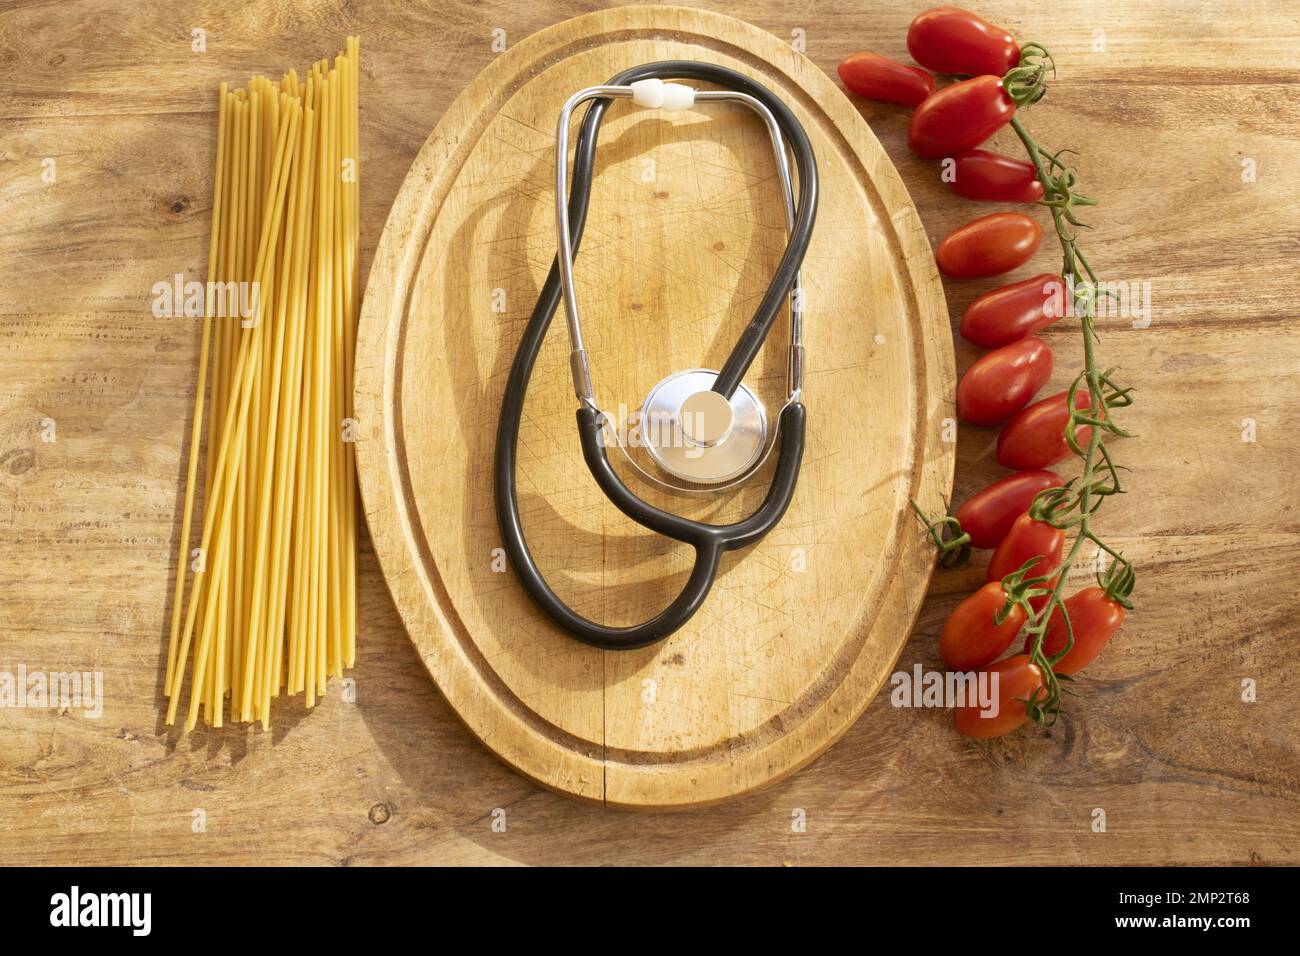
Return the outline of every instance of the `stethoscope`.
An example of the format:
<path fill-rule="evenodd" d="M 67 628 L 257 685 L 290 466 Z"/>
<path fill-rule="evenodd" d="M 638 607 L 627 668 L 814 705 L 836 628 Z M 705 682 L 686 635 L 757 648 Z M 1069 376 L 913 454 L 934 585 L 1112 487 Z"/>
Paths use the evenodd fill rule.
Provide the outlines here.
<path fill-rule="evenodd" d="M 804 448 L 806 411 L 801 399 L 804 356 L 802 338 L 803 308 L 799 271 L 814 225 L 818 188 L 816 161 L 806 133 L 790 109 L 761 84 L 724 66 L 690 61 L 658 61 L 621 72 L 606 85 L 580 90 L 564 104 L 557 126 L 556 198 L 557 254 L 524 333 L 509 374 L 498 427 L 494 477 L 497 516 L 507 554 L 518 577 L 532 598 L 558 625 L 588 644 L 607 649 L 633 649 L 659 641 L 684 625 L 702 605 L 716 577 L 722 554 L 757 542 L 777 525 L 792 500 Z M 690 368 L 670 375 L 653 387 L 640 410 L 640 438 L 656 467 L 689 487 L 653 477 L 628 454 L 628 461 L 652 483 L 687 493 L 728 489 L 744 482 L 760 468 L 779 440 L 780 450 L 767 495 L 759 508 L 748 517 L 732 524 L 714 525 L 692 520 L 652 506 L 633 493 L 611 467 L 606 451 L 606 433 L 627 453 L 610 419 L 596 404 L 573 281 L 573 260 L 580 243 L 588 207 L 599 127 L 615 98 L 631 99 L 637 107 L 686 110 L 700 102 L 727 101 L 745 104 L 763 119 L 769 132 L 783 190 L 789 241 L 775 274 L 756 311 L 720 371 Z M 694 547 L 695 565 L 682 591 L 663 611 L 641 624 L 616 628 L 591 621 L 565 604 L 548 585 L 532 557 L 522 528 L 515 479 L 517 445 L 523 405 L 533 367 L 562 295 L 571 347 L 570 368 L 578 402 L 577 421 L 584 460 L 602 491 L 625 515 L 648 529 Z M 767 414 L 759 398 L 742 382 L 787 297 L 791 316 L 787 398 L 777 417 L 776 435 L 768 440 Z M 572 185 L 566 196 L 569 126 L 573 110 L 590 100 L 576 140 Z M 796 202 L 785 149 L 788 142 L 798 170 L 798 198 Z M 701 80 L 725 89 L 696 90 L 664 79 Z"/>

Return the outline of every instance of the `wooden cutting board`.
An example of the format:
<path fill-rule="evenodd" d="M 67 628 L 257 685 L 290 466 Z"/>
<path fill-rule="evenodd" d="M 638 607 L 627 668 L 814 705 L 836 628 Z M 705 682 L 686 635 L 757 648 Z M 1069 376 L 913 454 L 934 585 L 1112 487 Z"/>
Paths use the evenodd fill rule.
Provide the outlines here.
<path fill-rule="evenodd" d="M 396 606 L 434 682 L 477 738 L 511 766 L 550 789 L 612 805 L 659 809 L 713 803 L 759 788 L 809 763 L 856 720 L 890 673 L 926 591 L 933 554 L 906 503 L 911 496 L 935 508 L 951 486 L 954 447 L 943 425 L 953 414 L 954 362 L 943 293 L 925 235 L 904 187 L 875 138 L 829 77 L 780 39 L 733 18 L 684 8 L 634 7 L 589 14 L 544 30 L 502 53 L 456 100 L 424 144 L 394 204 L 370 272 L 357 353 L 358 468 L 370 532 Z M 727 556 L 706 605 L 686 627 L 659 645 L 629 653 L 594 650 L 560 631 L 530 602 L 503 558 L 490 485 L 496 422 L 510 360 L 554 255 L 553 186 L 556 117 L 565 98 L 634 64 L 674 58 L 714 61 L 754 76 L 788 102 L 807 129 L 818 157 L 823 196 L 805 263 L 808 445 L 794 502 L 779 527 L 753 549 Z M 785 241 L 778 181 L 762 123 L 735 106 L 663 115 L 619 103 L 607 115 L 576 280 L 598 401 L 608 412 L 637 408 L 650 387 L 673 370 L 719 366 L 765 290 Z M 539 564 L 563 599 L 595 620 L 626 625 L 652 616 L 676 594 L 692 566 L 691 550 L 636 526 L 608 503 L 582 464 L 562 316 L 558 315 L 538 363 L 524 412 L 518 480 L 525 528 Z M 765 493 L 770 464 L 746 488 L 705 500 L 668 495 L 630 479 L 636 491 L 662 507 L 718 522 L 751 512 Z M 780 320 L 747 380 L 773 410 L 783 401 L 787 319 Z"/>

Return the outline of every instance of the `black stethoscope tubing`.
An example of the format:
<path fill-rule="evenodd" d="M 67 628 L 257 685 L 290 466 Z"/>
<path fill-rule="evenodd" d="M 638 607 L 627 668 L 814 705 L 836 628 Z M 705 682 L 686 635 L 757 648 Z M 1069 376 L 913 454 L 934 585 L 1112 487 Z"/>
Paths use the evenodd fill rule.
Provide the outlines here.
<path fill-rule="evenodd" d="M 688 519 L 650 505 L 631 492 L 610 465 L 602 438 L 603 414 L 586 402 L 576 412 L 584 460 L 605 495 L 628 517 L 655 532 L 694 546 L 695 566 L 682 591 L 663 611 L 641 624 L 619 627 L 599 624 L 575 612 L 550 587 L 533 559 L 522 528 L 515 479 L 518 437 L 528 383 L 562 293 L 558 264 L 553 263 L 517 350 L 506 385 L 498 425 L 494 470 L 496 510 L 504 547 L 518 578 L 535 602 L 557 624 L 588 644 L 607 649 L 632 649 L 652 644 L 679 629 L 701 606 L 714 582 L 722 554 L 757 542 L 781 520 L 794 494 L 804 446 L 807 411 L 797 396 L 784 406 L 779 418 L 780 453 L 767 496 L 761 506 L 746 519 L 727 525 L 713 525 Z M 730 399 L 762 346 L 800 270 L 814 224 L 818 193 L 817 164 L 807 135 L 789 108 L 758 82 L 725 67 L 692 61 L 660 61 L 622 71 L 608 85 L 626 85 L 642 79 L 682 79 L 713 83 L 751 95 L 769 108 L 791 149 L 798 170 L 799 192 L 788 244 L 772 280 L 753 317 L 737 341 L 712 388 Z M 578 133 L 568 206 L 573 252 L 578 251 L 588 208 L 600 124 L 613 99 L 592 99 Z"/>

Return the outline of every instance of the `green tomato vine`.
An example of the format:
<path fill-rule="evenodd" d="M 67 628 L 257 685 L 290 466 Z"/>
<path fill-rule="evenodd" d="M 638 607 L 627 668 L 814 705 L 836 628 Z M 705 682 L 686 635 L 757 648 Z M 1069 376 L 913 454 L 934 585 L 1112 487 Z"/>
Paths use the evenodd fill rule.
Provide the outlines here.
<path fill-rule="evenodd" d="M 1090 543 L 1110 557 L 1106 569 L 1095 576 L 1108 597 L 1129 608 L 1136 575 L 1132 564 L 1098 535 L 1092 521 L 1105 499 L 1123 492 L 1120 473 L 1124 470 L 1104 443 L 1103 436 L 1132 437 L 1115 422 L 1112 411 L 1132 405 L 1132 389 L 1117 384 L 1113 369 L 1102 370 L 1096 356 L 1098 302 L 1116 294 L 1101 283 L 1079 245 L 1079 230 L 1088 228 L 1076 215 L 1077 208 L 1097 205 L 1096 200 L 1076 192 L 1077 174 L 1063 158 L 1067 151 L 1050 152 L 1041 147 L 1029 133 L 1018 111 L 1009 122 L 1023 145 L 1045 194 L 1039 203 L 1050 211 L 1063 256 L 1061 273 L 1082 331 L 1084 368 L 1070 385 L 1066 401 L 1068 416 L 1063 437 L 1082 465 L 1081 474 L 1060 487 L 1041 492 L 1030 507 L 1031 516 L 1075 535 L 1065 553 L 1055 582 L 1048 585 L 1049 598 L 1038 612 L 1030 614 L 1021 632 L 1031 636 L 1028 655 L 1044 674 L 1044 688 L 1025 702 L 1028 715 L 1039 724 L 1051 727 L 1059 714 L 1063 689 L 1054 667 L 1074 646 L 1074 634 L 1063 596 L 1069 573 L 1082 549 Z M 1003 77 L 1003 88 L 1019 109 L 1043 99 L 1048 76 L 1056 74 L 1052 55 L 1039 43 L 1024 44 L 1018 65 Z M 951 513 L 932 521 L 913 503 L 939 551 L 940 566 L 952 567 L 964 562 L 969 553 L 969 539 Z M 1049 658 L 1044 651 L 1044 638 L 1054 614 L 1061 615 L 1067 634 L 1066 646 Z M 1086 444 L 1078 441 L 1077 428 L 1091 428 Z M 1087 406 L 1078 409 L 1077 395 L 1086 388 Z"/>

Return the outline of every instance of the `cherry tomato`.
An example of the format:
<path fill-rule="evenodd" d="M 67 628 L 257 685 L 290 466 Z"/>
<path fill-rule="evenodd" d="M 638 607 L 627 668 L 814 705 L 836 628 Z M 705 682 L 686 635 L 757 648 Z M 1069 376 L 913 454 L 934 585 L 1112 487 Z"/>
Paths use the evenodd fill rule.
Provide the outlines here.
<path fill-rule="evenodd" d="M 918 155 L 925 158 L 952 156 L 978 146 L 1009 122 L 1016 109 L 997 76 L 983 75 L 947 86 L 928 97 L 914 112 L 908 126 L 908 146 Z"/>
<path fill-rule="evenodd" d="M 984 216 L 956 229 L 941 242 L 936 253 L 936 259 L 940 269 L 948 277 L 960 279 L 988 277 L 1001 274 L 1016 268 L 1028 261 L 1038 249 L 1043 234 L 1041 226 L 1033 219 L 1021 213 L 1002 212 Z"/>
<path fill-rule="evenodd" d="M 838 66 L 838 73 L 846 87 L 855 94 L 874 100 L 915 107 L 933 93 L 935 88 L 934 78 L 927 72 L 919 68 L 903 64 L 871 52 L 858 52 L 851 55 Z"/>
<path fill-rule="evenodd" d="M 1016 655 L 993 664 L 987 670 L 991 681 L 993 674 L 997 676 L 996 714 L 985 717 L 977 701 L 955 708 L 955 721 L 958 732 L 971 738 L 986 739 L 1001 736 L 1021 726 L 1027 719 L 1025 702 L 1044 688 L 1043 672 L 1025 655 Z"/>
<path fill-rule="evenodd" d="M 1006 602 L 1007 594 L 1000 581 L 986 584 L 959 604 L 944 624 L 940 638 L 940 650 L 947 669 L 955 671 L 968 671 L 983 668 L 1003 654 L 1015 638 L 1026 618 L 1024 607 L 1012 605 L 1001 625 L 994 623 L 995 616 Z"/>
<path fill-rule="evenodd" d="M 1064 531 L 1045 522 L 1034 519 L 1026 512 L 1016 519 L 1006 535 L 993 552 L 986 574 L 986 582 L 998 581 L 1020 568 L 1031 558 L 1038 557 L 1038 561 L 1031 565 L 1025 577 L 1034 578 L 1050 575 L 1058 569 L 1061 562 L 1065 537 Z"/>
<path fill-rule="evenodd" d="M 1032 335 L 1055 322 L 1063 313 L 1066 301 L 1064 284 L 1059 276 L 1047 272 L 985 293 L 974 300 L 966 310 L 961 321 L 960 334 L 969 342 L 983 348 L 998 348 Z"/>
<path fill-rule="evenodd" d="M 1070 650 L 1052 669 L 1059 675 L 1071 675 L 1083 669 L 1095 659 L 1124 620 L 1125 608 L 1116 601 L 1107 597 L 1104 589 L 1095 586 L 1083 590 L 1066 599 L 1064 605 L 1073 631 L 1074 643 Z M 1054 611 L 1044 638 L 1043 653 L 1050 659 L 1065 648 L 1068 637 L 1065 623 L 1059 608 Z M 1027 638 L 1025 648 L 1027 654 L 1032 644 L 1032 635 Z"/>
<path fill-rule="evenodd" d="M 991 74 L 1001 76 L 1018 64 L 1020 56 L 1019 45 L 1010 33 L 965 10 L 946 6 L 926 10 L 915 17 L 909 27 L 907 38 L 908 49 L 915 61 L 939 73 L 974 75 Z"/>
<path fill-rule="evenodd" d="M 987 353 L 975 361 L 962 377 L 957 390 L 956 402 L 959 417 L 970 424 L 988 426 L 1000 424 L 1025 407 L 1050 376 L 1053 365 L 1053 355 L 1049 347 L 1038 338 L 1028 338 Z"/>
<path fill-rule="evenodd" d="M 1043 469 L 1012 474 L 996 481 L 970 498 L 956 511 L 955 515 L 964 531 L 970 535 L 970 545 L 977 549 L 995 548 L 1006 536 L 1015 520 L 1027 511 L 1038 493 L 1049 488 L 1060 487 L 1065 483 L 1057 474 Z"/>
<path fill-rule="evenodd" d="M 997 441 L 996 461 L 1005 467 L 1018 470 L 1047 468 L 1072 454 L 1064 434 L 1068 420 L 1067 397 L 1069 393 L 1064 391 L 1033 404 L 1019 412 L 1002 428 Z M 1092 426 L 1078 424 L 1075 431 L 1076 442 L 1085 447 L 1091 438 Z M 1090 404 L 1090 396 L 1086 390 L 1080 389 L 1075 396 L 1075 409 L 1086 410 Z"/>
<path fill-rule="evenodd" d="M 951 186 L 957 194 L 970 200 L 1024 203 L 1036 203 L 1044 197 L 1044 190 L 1031 163 L 981 149 L 971 149 L 955 156 Z"/>

